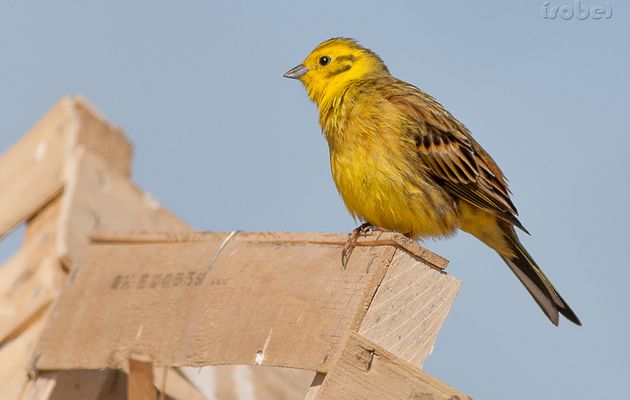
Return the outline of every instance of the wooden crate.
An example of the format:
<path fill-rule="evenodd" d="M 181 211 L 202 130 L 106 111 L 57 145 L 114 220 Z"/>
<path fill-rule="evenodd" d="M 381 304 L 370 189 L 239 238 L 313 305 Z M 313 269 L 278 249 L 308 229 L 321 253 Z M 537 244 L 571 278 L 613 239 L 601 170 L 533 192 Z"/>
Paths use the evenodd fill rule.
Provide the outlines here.
<path fill-rule="evenodd" d="M 399 235 L 378 233 L 361 239 L 346 269 L 341 268 L 340 251 L 348 235 L 326 234 L 191 232 L 188 226 L 130 180 L 133 149 L 121 130 L 111 125 L 83 99 L 64 98 L 23 139 L 0 157 L 0 237 L 23 222 L 27 224 L 22 247 L 0 271 L 0 399 L 58 399 L 155 398 L 157 392 L 174 399 L 238 399 L 246 395 L 261 399 L 463 399 L 467 397 L 421 371 L 461 283 L 443 271 L 447 261 Z"/>

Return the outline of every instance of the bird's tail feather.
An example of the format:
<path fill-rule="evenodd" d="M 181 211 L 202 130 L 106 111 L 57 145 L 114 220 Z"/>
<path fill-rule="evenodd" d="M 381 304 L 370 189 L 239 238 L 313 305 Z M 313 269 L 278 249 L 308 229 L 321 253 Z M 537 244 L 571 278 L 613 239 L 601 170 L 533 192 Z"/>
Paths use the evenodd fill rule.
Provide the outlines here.
<path fill-rule="evenodd" d="M 500 255 L 506 263 L 526 288 L 544 312 L 554 325 L 558 325 L 559 313 L 563 315 L 569 320 L 577 325 L 581 325 L 580 320 L 567 303 L 561 296 L 521 243 L 512 227 L 506 224 L 502 227 L 506 238 L 506 243 L 510 251 L 514 255 Z"/>

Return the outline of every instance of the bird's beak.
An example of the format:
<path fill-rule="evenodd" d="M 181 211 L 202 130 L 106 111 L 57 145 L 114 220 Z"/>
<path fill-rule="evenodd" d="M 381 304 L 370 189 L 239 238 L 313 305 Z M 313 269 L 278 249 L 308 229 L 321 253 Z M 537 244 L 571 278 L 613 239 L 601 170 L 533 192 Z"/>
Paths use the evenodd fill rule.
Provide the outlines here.
<path fill-rule="evenodd" d="M 300 64 L 283 74 L 284 77 L 294 79 L 298 79 L 305 75 L 309 70 L 305 65 L 301 64 Z"/>

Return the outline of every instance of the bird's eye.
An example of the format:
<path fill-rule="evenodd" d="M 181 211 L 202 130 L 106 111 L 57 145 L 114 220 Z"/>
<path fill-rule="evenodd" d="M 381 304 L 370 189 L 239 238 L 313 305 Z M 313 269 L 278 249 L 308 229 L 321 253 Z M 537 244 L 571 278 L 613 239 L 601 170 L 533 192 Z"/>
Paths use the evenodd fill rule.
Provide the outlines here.
<path fill-rule="evenodd" d="M 319 59 L 319 63 L 321 66 L 325 66 L 330 63 L 331 60 L 329 56 L 323 56 Z"/>

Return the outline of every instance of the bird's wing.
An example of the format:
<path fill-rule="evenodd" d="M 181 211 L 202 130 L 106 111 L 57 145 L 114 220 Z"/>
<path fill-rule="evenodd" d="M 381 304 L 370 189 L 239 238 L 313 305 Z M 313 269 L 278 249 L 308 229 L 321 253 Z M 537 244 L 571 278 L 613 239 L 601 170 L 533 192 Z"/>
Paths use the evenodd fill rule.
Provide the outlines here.
<path fill-rule="evenodd" d="M 516 217 L 517 210 L 510 198 L 510 192 L 504 175 L 491 157 L 472 137 L 469 131 L 440 104 L 428 94 L 413 86 L 400 81 L 395 81 L 386 86 L 386 98 L 407 116 L 411 119 L 413 128 L 409 133 L 414 139 L 418 156 L 428 168 L 429 174 L 451 194 L 493 214 L 498 217 L 513 224 L 527 232 Z"/>

